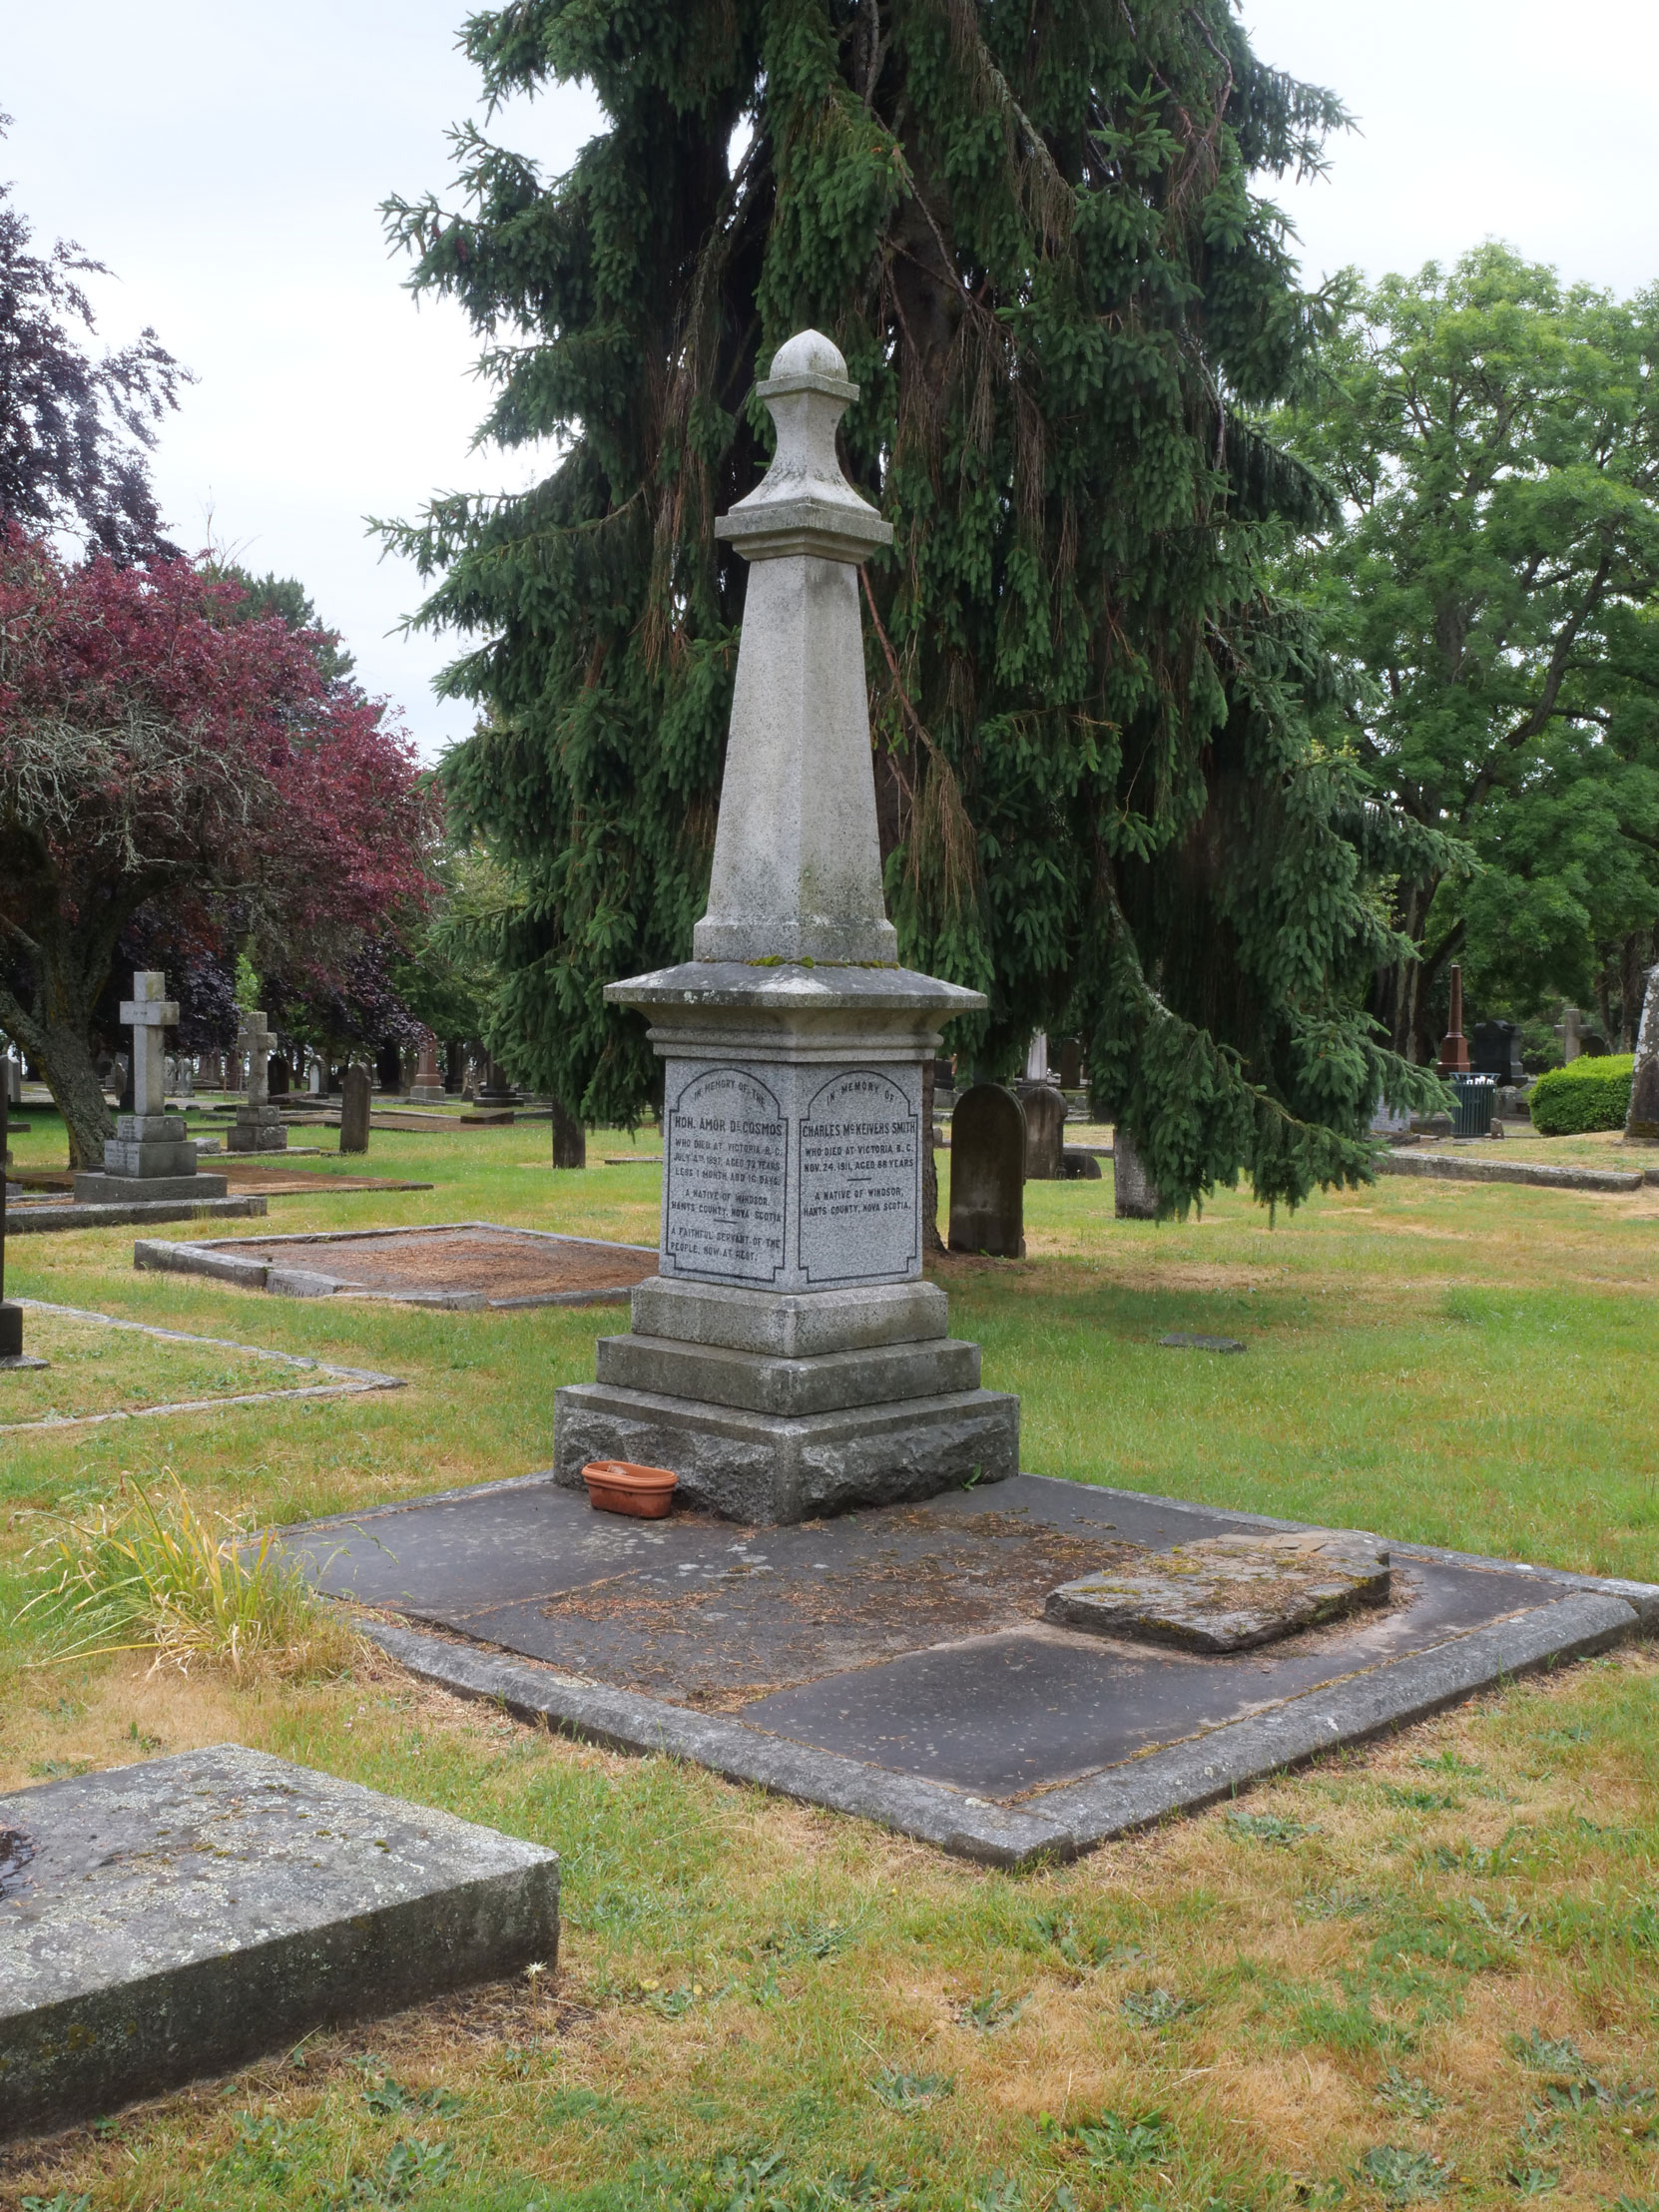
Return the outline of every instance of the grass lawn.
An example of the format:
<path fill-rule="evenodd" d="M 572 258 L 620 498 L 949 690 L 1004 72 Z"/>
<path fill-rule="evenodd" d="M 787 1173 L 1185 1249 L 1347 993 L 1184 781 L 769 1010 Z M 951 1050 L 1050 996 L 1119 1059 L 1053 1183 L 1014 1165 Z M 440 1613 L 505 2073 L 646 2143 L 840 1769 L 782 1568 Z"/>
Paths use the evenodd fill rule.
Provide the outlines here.
<path fill-rule="evenodd" d="M 377 1656 L 338 1680 L 266 1686 L 147 1672 L 131 1658 L 42 1670 L 14 1628 L 0 1632 L 0 1788 L 230 1737 L 552 1844 L 564 1858 L 565 1936 L 558 1971 L 307 2042 L 299 2051 L 41 2147 L 0 2153 L 0 2204 L 136 2206 L 671 2207 L 721 2212 L 857 2204 L 1037 2212 L 1514 2203 L 1520 2197 L 1659 2212 L 1659 1666 L 1641 1649 L 1541 1678 L 1069 1867 L 1009 1879 L 678 1767 L 558 1741 L 413 1685 Z M 1402 1181 L 1318 1200 L 1278 1222 L 1231 1193 L 1182 1226 L 1116 1224 L 1108 1181 L 1028 1188 L 1028 1260 L 945 1264 L 957 1332 L 984 1344 L 986 1382 L 1022 1392 L 1026 1467 L 1579 1567 L 1659 1579 L 1659 1187 L 1630 1198 Z M 623 1312 L 430 1313 L 370 1303 L 283 1301 L 131 1269 L 132 1230 L 16 1239 L 7 1274 L 14 1293 L 407 1377 L 405 1391 L 0 1436 L 0 1617 L 12 1622 L 44 1515 L 173 1468 L 206 1508 L 286 1519 L 546 1465 L 556 1385 L 592 1375 L 592 1340 Z M 272 1230 L 481 1218 L 653 1243 L 660 1170 L 646 1163 L 554 1176 L 546 1123 L 428 1135 L 377 1132 L 355 1171 L 432 1179 L 434 1191 L 272 1201 Z M 1159 1350 L 1169 1329 L 1242 1336 L 1243 1360 Z M 14 1148 L 24 1165 L 61 1165 L 62 1129 L 43 1113 Z M 1505 1157 L 1615 1156 L 1600 1140 L 1506 1140 Z M 650 1130 L 593 1138 L 589 1157 L 658 1149 Z"/>

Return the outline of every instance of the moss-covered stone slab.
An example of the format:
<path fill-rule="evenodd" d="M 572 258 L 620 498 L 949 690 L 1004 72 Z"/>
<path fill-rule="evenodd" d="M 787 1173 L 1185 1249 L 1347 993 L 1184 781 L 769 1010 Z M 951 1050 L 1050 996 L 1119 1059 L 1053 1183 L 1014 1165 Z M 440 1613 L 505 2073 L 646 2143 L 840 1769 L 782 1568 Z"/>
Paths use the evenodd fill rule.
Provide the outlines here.
<path fill-rule="evenodd" d="M 549 1850 L 233 1744 L 22 1791 L 0 1800 L 0 2139 L 84 2120 L 202 2075 L 229 2071 L 329 2021 L 397 2008 L 557 1956 L 558 1859 Z"/>
<path fill-rule="evenodd" d="M 1263 1534 L 1230 1533 L 1195 1541 L 1059 1586 L 1046 1599 L 1045 1617 L 1064 1627 L 1173 1644 L 1198 1652 L 1227 1653 L 1249 1649 L 1348 1614 L 1360 1606 L 1385 1604 L 1390 1592 L 1389 1551 L 1374 1538 L 1346 1532 Z"/>

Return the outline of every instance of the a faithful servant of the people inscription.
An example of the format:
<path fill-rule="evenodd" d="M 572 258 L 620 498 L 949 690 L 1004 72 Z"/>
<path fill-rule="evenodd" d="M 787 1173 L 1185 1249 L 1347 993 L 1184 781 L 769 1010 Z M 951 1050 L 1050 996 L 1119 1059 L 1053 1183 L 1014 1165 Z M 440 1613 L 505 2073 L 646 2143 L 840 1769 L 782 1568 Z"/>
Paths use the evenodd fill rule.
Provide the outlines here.
<path fill-rule="evenodd" d="M 920 1273 L 920 1114 L 915 1071 L 902 1067 L 896 1076 L 871 1068 L 828 1071 L 813 1066 L 768 1068 L 771 1084 L 753 1069 L 719 1066 L 692 1073 L 667 1115 L 663 1250 L 665 1273 L 716 1282 L 801 1287 L 906 1280 Z"/>

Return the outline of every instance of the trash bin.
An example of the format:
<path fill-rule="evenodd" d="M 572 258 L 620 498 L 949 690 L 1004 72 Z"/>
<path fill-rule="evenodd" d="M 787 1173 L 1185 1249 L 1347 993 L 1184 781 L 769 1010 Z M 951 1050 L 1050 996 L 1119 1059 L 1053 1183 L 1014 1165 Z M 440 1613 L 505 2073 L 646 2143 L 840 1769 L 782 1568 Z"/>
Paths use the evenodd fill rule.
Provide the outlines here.
<path fill-rule="evenodd" d="M 1483 1137 L 1489 1134 L 1496 1103 L 1496 1079 L 1489 1075 L 1458 1075 L 1449 1078 L 1458 1100 L 1451 1135 L 1458 1139 Z"/>

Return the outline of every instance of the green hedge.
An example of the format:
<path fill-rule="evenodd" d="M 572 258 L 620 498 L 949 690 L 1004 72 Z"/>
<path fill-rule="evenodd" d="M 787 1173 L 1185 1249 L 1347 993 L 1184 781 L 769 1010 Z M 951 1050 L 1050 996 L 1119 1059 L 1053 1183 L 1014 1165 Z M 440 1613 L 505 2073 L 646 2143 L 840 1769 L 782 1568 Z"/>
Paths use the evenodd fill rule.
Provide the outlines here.
<path fill-rule="evenodd" d="M 1532 1125 L 1541 1135 L 1554 1136 L 1624 1128 L 1630 1099 L 1634 1060 L 1633 1054 L 1580 1057 L 1565 1066 L 1542 1075 L 1528 1094 Z"/>

